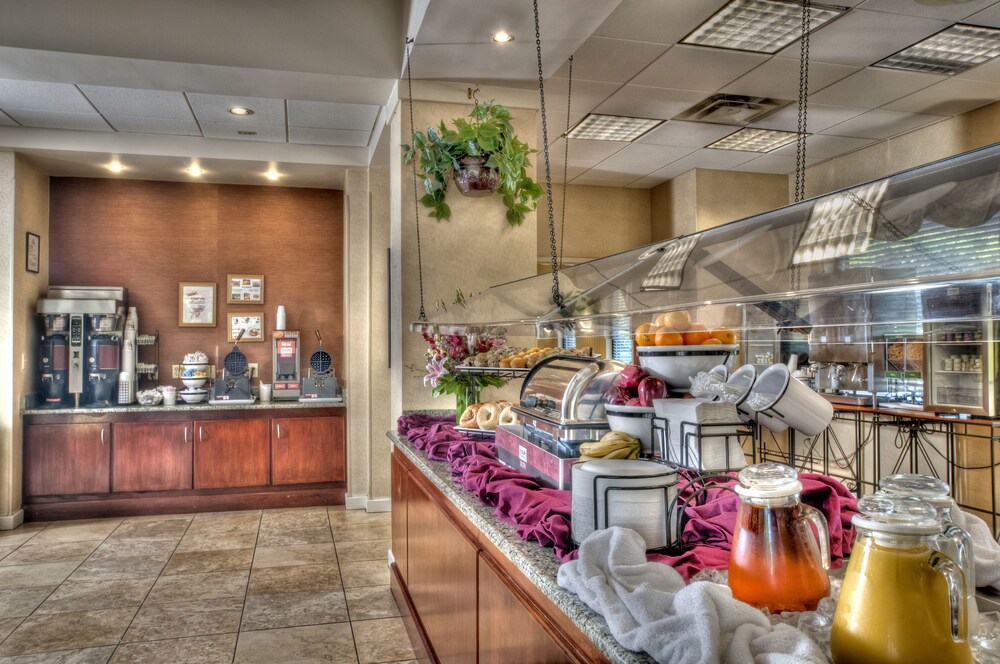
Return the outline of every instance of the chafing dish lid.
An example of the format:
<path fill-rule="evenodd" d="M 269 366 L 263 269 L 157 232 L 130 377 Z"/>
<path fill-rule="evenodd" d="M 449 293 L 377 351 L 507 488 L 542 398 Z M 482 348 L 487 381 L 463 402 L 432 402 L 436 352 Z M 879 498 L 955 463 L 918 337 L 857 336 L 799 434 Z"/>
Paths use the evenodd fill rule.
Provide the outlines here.
<path fill-rule="evenodd" d="M 521 390 L 519 410 L 562 425 L 586 423 L 606 423 L 603 397 L 625 365 L 615 360 L 604 360 L 596 358 L 567 356 L 551 356 L 540 361 L 526 377 Z"/>

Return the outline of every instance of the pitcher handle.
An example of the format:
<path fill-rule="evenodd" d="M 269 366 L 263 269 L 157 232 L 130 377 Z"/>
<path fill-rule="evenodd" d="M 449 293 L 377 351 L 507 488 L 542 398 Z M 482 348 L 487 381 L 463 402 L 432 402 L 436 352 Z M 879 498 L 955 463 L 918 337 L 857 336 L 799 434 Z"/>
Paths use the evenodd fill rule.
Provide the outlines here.
<path fill-rule="evenodd" d="M 966 594 L 964 573 L 958 565 L 944 554 L 934 551 L 928 560 L 929 565 L 936 571 L 945 576 L 948 586 L 952 640 L 956 642 L 963 642 L 967 640 L 968 630 L 968 604 Z"/>
<path fill-rule="evenodd" d="M 823 514 L 818 510 L 809 505 L 801 504 L 802 511 L 801 516 L 812 523 L 816 530 L 817 539 L 820 547 L 820 561 L 824 570 L 829 570 L 831 566 L 830 539 L 826 520 Z"/>

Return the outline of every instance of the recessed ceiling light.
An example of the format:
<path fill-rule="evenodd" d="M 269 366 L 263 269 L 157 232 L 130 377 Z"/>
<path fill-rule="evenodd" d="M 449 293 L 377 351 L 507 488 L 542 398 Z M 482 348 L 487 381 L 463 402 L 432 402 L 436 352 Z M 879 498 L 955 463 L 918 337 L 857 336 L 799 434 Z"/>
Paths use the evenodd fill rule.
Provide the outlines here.
<path fill-rule="evenodd" d="M 794 132 L 753 128 L 743 128 L 707 146 L 710 149 L 717 149 L 767 153 L 796 141 L 799 134 Z"/>
<path fill-rule="evenodd" d="M 122 172 L 125 168 L 121 162 L 116 160 L 107 164 L 106 167 L 109 170 L 114 173 L 118 173 Z"/>
<path fill-rule="evenodd" d="M 776 53 L 802 36 L 802 3 L 783 0 L 732 0 L 683 39 L 680 43 L 710 47 L 772 54 Z M 844 13 L 846 8 L 811 4 L 810 32 Z"/>
<path fill-rule="evenodd" d="M 199 177 L 206 172 L 197 164 L 193 164 L 185 170 L 188 174 L 194 177 Z"/>
<path fill-rule="evenodd" d="M 265 176 L 268 180 L 275 181 L 279 179 L 280 175 L 278 171 L 272 166 L 265 174 Z"/>
<path fill-rule="evenodd" d="M 247 116 L 255 114 L 252 109 L 245 107 L 236 106 L 230 108 L 229 111 L 231 114 L 239 116 Z"/>
<path fill-rule="evenodd" d="M 633 141 L 664 122 L 665 120 L 594 114 L 588 114 L 567 133 L 567 138 L 618 141 Z"/>
<path fill-rule="evenodd" d="M 495 43 L 506 43 L 510 42 L 514 40 L 514 36 L 506 32 L 501 30 L 493 34 L 492 39 Z"/>
<path fill-rule="evenodd" d="M 936 34 L 906 48 L 873 65 L 879 67 L 952 75 L 966 71 L 1000 55 L 1000 29 L 960 24 L 955 24 Z"/>

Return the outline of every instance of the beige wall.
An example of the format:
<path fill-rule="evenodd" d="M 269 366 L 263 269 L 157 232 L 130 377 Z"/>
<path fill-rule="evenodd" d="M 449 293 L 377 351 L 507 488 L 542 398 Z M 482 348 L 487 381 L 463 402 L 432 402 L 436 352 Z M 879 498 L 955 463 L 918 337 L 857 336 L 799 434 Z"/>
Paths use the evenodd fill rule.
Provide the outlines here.
<path fill-rule="evenodd" d="M 420 227 L 422 247 L 425 307 L 429 315 L 435 312 L 438 300 L 451 310 L 457 288 L 466 294 L 475 293 L 495 284 L 533 275 L 535 271 L 537 250 L 536 213 L 529 213 L 520 227 L 510 227 L 505 220 L 506 209 L 497 195 L 480 198 L 462 197 L 451 184 L 447 200 L 452 210 L 451 221 L 439 222 L 428 217 L 428 209 L 420 206 Z M 419 318 L 419 289 L 411 164 L 403 166 L 401 174 L 402 209 L 402 406 L 404 410 L 419 409 L 452 408 L 454 403 L 451 397 L 433 400 L 430 388 L 423 386 L 426 344 L 419 334 L 408 331 L 409 323 Z M 419 101 L 414 104 L 414 123 L 421 130 L 468 114 L 470 105 Z M 512 109 L 515 132 L 530 143 L 535 135 L 536 114 L 534 110 Z M 403 141 L 409 143 L 410 131 L 407 101 L 402 101 L 400 108 Z"/>
<path fill-rule="evenodd" d="M 369 480 L 368 495 L 372 498 L 388 498 L 391 494 L 389 455 L 390 451 L 385 432 L 394 428 L 391 410 L 391 373 L 389 365 L 389 341 L 387 261 L 387 252 L 390 242 L 390 177 L 388 168 L 370 168 L 369 173 L 369 185 L 371 193 L 371 243 L 371 265 L 369 311 L 371 316 L 369 329 L 371 334 L 368 371 L 369 379 L 369 419 L 370 433 L 368 441 L 369 453 Z"/>
<path fill-rule="evenodd" d="M 697 230 L 697 174 L 694 169 L 676 177 L 651 190 L 651 233 L 653 242 L 693 233 Z"/>
<path fill-rule="evenodd" d="M 650 214 L 650 190 L 607 187 L 553 184 L 553 208 L 556 239 L 564 263 L 580 263 L 651 243 Z M 539 201 L 537 231 L 538 261 L 549 270 L 550 244 L 546 199 L 544 195 Z M 566 202 L 565 229 L 563 229 L 563 201 L 564 191 Z"/>

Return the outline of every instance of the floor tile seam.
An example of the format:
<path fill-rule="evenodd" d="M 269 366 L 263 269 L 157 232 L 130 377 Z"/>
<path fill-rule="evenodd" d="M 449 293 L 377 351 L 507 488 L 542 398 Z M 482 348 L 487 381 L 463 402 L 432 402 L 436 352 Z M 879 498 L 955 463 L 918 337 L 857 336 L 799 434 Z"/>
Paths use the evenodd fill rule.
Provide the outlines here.
<path fill-rule="evenodd" d="M 325 625 L 336 625 L 351 624 L 352 621 L 348 619 L 341 621 L 329 621 L 311 622 L 299 623 L 275 627 L 268 627 L 243 630 L 241 621 L 240 634 L 247 632 L 268 631 L 282 629 L 289 629 L 303 627 L 313 627 Z M 352 636 L 353 634 L 353 627 L 352 629 Z"/>
<path fill-rule="evenodd" d="M 147 643 L 157 641 L 162 641 L 178 639 L 191 638 L 231 634 L 234 632 L 224 631 L 212 631 L 204 633 L 194 634 L 179 636 L 173 636 L 165 638 L 149 639 L 130 641 L 124 641 L 124 634 L 117 644 L 108 644 L 117 646 L 131 644 Z"/>
<path fill-rule="evenodd" d="M 243 620 L 246 613 L 246 605 L 249 598 L 249 587 L 252 576 L 252 569 L 253 560 L 256 554 L 256 546 L 255 544 L 253 556 L 251 558 L 251 568 L 247 574 L 247 580 L 244 589 L 243 601 L 241 607 L 239 620 L 237 623 L 237 632 L 238 634 L 242 633 Z M 239 636 L 237 636 L 237 642 L 234 651 L 233 658 L 235 662 L 235 649 L 238 645 L 239 640 Z"/>

